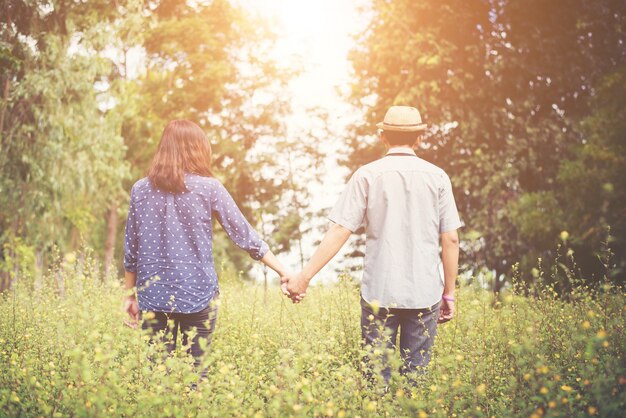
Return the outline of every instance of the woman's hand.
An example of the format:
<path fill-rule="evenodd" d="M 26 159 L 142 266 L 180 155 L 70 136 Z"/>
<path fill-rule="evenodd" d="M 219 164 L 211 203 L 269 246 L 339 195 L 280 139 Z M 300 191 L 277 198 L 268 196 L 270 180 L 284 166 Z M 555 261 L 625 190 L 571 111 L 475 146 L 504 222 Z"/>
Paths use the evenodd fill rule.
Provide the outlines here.
<path fill-rule="evenodd" d="M 290 294 L 288 290 L 287 289 L 287 285 L 290 277 L 294 276 L 290 273 L 282 273 L 280 279 L 280 288 L 283 294 L 283 295 L 290 296 Z"/>
<path fill-rule="evenodd" d="M 139 310 L 138 303 L 136 297 L 136 272 L 130 272 L 126 270 L 125 273 L 125 282 L 126 296 L 124 300 L 124 311 L 127 312 L 130 318 L 129 320 L 124 320 L 124 324 L 136 330 L 139 319 Z"/>
<path fill-rule="evenodd" d="M 286 294 L 291 298 L 293 303 L 298 303 L 305 297 L 308 286 L 310 280 L 305 277 L 302 272 L 294 276 L 283 278 L 281 276 L 281 284 L 285 278 L 286 280 L 285 287 L 286 292 L 284 291 L 285 295 Z"/>
<path fill-rule="evenodd" d="M 136 330 L 139 319 L 139 310 L 138 303 L 136 299 L 135 295 L 125 297 L 124 302 L 124 311 L 129 315 L 129 319 L 124 320 L 124 324 Z"/>

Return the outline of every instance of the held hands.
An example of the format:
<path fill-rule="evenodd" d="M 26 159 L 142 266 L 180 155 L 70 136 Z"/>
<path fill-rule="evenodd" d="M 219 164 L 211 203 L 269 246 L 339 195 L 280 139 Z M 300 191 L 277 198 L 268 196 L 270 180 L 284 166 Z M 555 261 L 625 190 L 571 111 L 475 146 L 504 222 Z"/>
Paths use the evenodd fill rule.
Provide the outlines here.
<path fill-rule="evenodd" d="M 288 296 L 292 301 L 294 303 L 299 303 L 306 295 L 306 291 L 308 287 L 309 281 L 307 278 L 302 275 L 302 273 L 296 275 L 289 273 L 281 276 L 281 289 L 284 295 Z"/>

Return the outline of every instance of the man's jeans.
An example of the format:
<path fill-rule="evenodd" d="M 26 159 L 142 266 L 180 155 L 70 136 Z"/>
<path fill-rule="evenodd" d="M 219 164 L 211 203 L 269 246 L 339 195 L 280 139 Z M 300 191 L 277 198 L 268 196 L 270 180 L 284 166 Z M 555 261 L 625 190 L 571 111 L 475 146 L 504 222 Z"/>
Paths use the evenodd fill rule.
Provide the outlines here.
<path fill-rule="evenodd" d="M 430 307 L 422 309 L 410 309 L 380 308 L 377 311 L 361 297 L 361 325 L 363 342 L 367 350 L 378 348 L 395 350 L 398 332 L 400 329 L 400 350 L 403 363 L 401 374 L 406 375 L 415 385 L 415 378 L 425 373 L 431 357 L 432 348 L 436 334 L 437 322 L 439 316 L 440 302 Z M 388 384 L 391 376 L 391 369 L 387 364 L 386 354 L 384 354 L 380 356 L 383 377 Z M 366 362 L 371 363 L 371 359 L 365 358 Z M 372 376 L 368 370 L 368 378 Z"/>
<path fill-rule="evenodd" d="M 154 312 L 155 316 L 153 319 L 145 319 L 142 323 L 142 329 L 148 329 L 153 336 L 160 334 L 158 341 L 164 344 L 167 352 L 170 353 L 174 351 L 179 329 L 182 334 L 182 345 L 188 344 L 188 339 L 192 329 L 196 328 L 196 333 L 192 340 L 190 347 L 188 351 L 194 358 L 194 365 L 197 371 L 202 363 L 202 358 L 204 354 L 200 344 L 201 339 L 205 339 L 207 349 L 211 343 L 217 317 L 218 307 L 217 299 L 215 297 L 204 310 L 194 313 L 187 314 L 183 313 L 172 313 Z M 206 377 L 206 370 L 204 369 L 199 372 L 202 380 Z M 168 320 L 172 320 L 171 326 L 168 326 Z M 142 312 L 142 316 L 145 316 L 145 312 Z M 152 342 L 156 341 L 153 337 Z"/>

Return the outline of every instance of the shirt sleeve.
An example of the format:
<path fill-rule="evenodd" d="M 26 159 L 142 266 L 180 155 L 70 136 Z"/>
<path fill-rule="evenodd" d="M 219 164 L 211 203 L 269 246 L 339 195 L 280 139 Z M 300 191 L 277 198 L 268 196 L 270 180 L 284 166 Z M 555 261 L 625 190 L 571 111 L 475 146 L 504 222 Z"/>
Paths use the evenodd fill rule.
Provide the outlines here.
<path fill-rule="evenodd" d="M 367 182 L 361 172 L 357 171 L 352 175 L 340 197 L 328 217 L 331 221 L 344 227 L 354 232 L 361 226 L 365 218 L 367 203 Z"/>
<path fill-rule="evenodd" d="M 124 251 L 124 266 L 126 271 L 131 272 L 137 272 L 138 239 L 137 216 L 136 208 L 133 199 L 133 193 L 131 190 L 131 195 L 127 219 L 125 228 Z"/>
<path fill-rule="evenodd" d="M 243 215 L 232 197 L 221 183 L 219 183 L 211 199 L 212 210 L 215 214 L 218 221 L 222 226 L 231 240 L 239 247 L 248 253 L 253 259 L 258 260 L 264 257 L 269 250 L 268 244 L 262 240 L 258 234 L 248 222 Z"/>
<path fill-rule="evenodd" d="M 462 226 L 461 220 L 460 220 L 453 193 L 450 179 L 448 175 L 444 173 L 443 182 L 439 192 L 439 233 L 445 233 L 457 229 Z"/>

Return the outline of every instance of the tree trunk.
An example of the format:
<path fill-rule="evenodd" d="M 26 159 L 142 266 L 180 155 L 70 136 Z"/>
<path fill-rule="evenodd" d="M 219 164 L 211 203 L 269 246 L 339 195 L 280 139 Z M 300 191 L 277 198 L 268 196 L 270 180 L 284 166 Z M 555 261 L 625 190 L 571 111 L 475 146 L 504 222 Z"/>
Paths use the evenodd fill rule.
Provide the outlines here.
<path fill-rule="evenodd" d="M 119 218 L 118 215 L 118 206 L 114 203 L 109 210 L 107 221 L 107 233 L 105 246 L 104 263 L 104 280 L 107 280 L 114 263 L 114 256 Z"/>
<path fill-rule="evenodd" d="M 10 88 L 10 82 L 8 77 L 5 81 L 3 89 L 3 95 L 2 95 L 4 103 L 1 110 L 0 111 L 0 132 L 3 132 L 4 128 L 4 123 L 7 105 L 7 101 L 9 94 Z"/>
<path fill-rule="evenodd" d="M 499 294 L 504 284 L 504 280 L 501 280 L 501 277 L 503 274 L 500 270 L 496 269 L 495 272 L 494 277 L 495 275 L 493 289 L 495 295 Z"/>
<path fill-rule="evenodd" d="M 40 248 L 35 251 L 35 269 L 34 288 L 35 292 L 39 291 L 42 288 L 43 284 L 44 259 L 44 254 L 43 249 Z"/>
<path fill-rule="evenodd" d="M 9 287 L 10 277 L 7 271 L 1 271 L 0 274 L 0 293 L 4 292 Z"/>
<path fill-rule="evenodd" d="M 298 243 L 299 254 L 300 260 L 300 269 L 303 270 L 304 266 L 304 258 L 302 244 L 302 239 L 301 234 L 299 234 Z"/>
<path fill-rule="evenodd" d="M 11 276 L 10 287 L 12 290 L 15 286 L 17 282 L 19 275 L 20 271 L 18 262 L 14 262 L 12 275 Z M 11 254 L 11 258 L 15 261 L 17 256 L 14 251 L 12 251 Z"/>
<path fill-rule="evenodd" d="M 3 98 L 3 105 L 0 110 L 0 145 L 3 143 L 2 139 L 4 136 L 4 122 L 6 113 L 8 96 L 9 96 L 10 86 L 10 81 L 11 77 L 8 71 L 5 75 L 6 79 L 4 83 L 2 96 Z M 8 41 L 8 39 L 11 35 L 12 32 L 10 28 L 12 27 L 12 17 L 10 12 L 11 8 L 7 6 L 4 11 L 6 14 L 6 27 L 10 29 L 5 32 L 5 37 L 4 41 Z"/>
<path fill-rule="evenodd" d="M 69 251 L 75 251 L 77 250 L 80 243 L 81 237 L 81 235 L 78 229 L 79 228 L 73 227 L 70 233 L 68 244 L 69 244 L 68 247 Z"/>
<path fill-rule="evenodd" d="M 0 293 L 1 293 L 10 288 L 11 284 L 11 273 L 7 268 L 6 270 L 0 271 Z M 13 257 L 13 255 L 11 250 L 10 248 L 6 250 L 2 257 L 7 258 Z"/>

